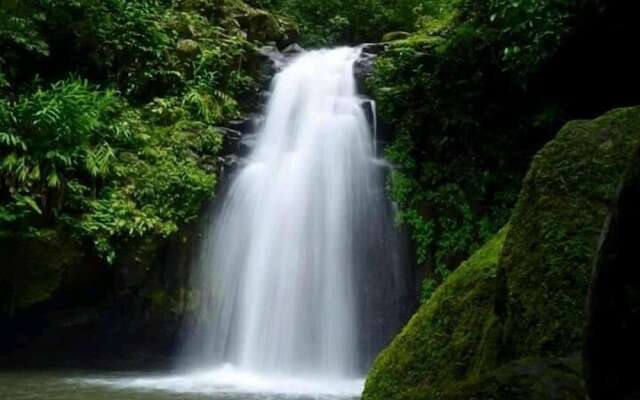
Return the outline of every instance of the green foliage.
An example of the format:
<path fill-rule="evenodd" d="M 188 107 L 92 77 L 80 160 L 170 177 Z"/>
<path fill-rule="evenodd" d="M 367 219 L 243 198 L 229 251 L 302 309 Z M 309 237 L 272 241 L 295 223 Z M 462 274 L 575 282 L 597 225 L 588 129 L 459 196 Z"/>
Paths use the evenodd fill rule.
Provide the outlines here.
<path fill-rule="evenodd" d="M 379 41 L 384 34 L 390 31 L 409 30 L 413 28 L 416 18 L 415 9 L 420 6 L 422 0 L 358 0 L 346 2 L 337 0 L 273 0 L 259 2 L 282 12 L 295 17 L 301 27 L 304 43 L 308 45 L 321 46 L 349 43 L 353 44 Z"/>
<path fill-rule="evenodd" d="M 571 32 L 572 20 L 576 14 L 580 0 L 566 1 L 532 0 L 492 0 L 488 2 L 489 26 L 499 31 L 498 41 L 503 45 L 503 61 L 506 68 L 525 76 L 535 72 L 541 64 L 550 58 Z"/>
<path fill-rule="evenodd" d="M 202 168 L 208 163 L 215 164 L 212 158 L 221 148 L 221 136 L 203 123 L 181 121 L 165 128 L 144 123 L 142 112 L 131 109 L 115 92 L 95 90 L 85 81 L 71 79 L 55 83 L 48 89 L 39 89 L 2 108 L 5 122 L 0 138 L 2 188 L 7 199 L 2 206 L 2 218 L 15 226 L 26 225 L 38 216 L 54 216 L 65 222 L 79 234 L 89 237 L 110 262 L 114 260 L 118 240 L 142 237 L 149 234 L 167 237 L 178 229 L 178 225 L 194 217 L 203 201 L 209 197 L 216 178 Z"/>
<path fill-rule="evenodd" d="M 2 122 L 0 126 L 0 152 L 2 159 L 0 163 L 2 186 L 14 200 L 4 206 L 26 217 L 31 213 L 43 214 L 42 210 L 56 212 L 66 194 L 84 190 L 65 178 L 87 175 L 91 181 L 107 175 L 115 155 L 107 139 L 115 137 L 115 142 L 125 139 L 114 134 L 108 124 L 120 106 L 113 91 L 99 92 L 91 90 L 86 82 L 72 79 L 55 83 L 47 90 L 38 89 L 30 95 L 21 97 L 16 101 L 0 103 Z"/>
<path fill-rule="evenodd" d="M 223 135 L 212 126 L 240 117 L 242 106 L 258 89 L 254 44 L 249 40 L 237 19 L 254 10 L 239 1 L 186 1 L 146 0 L 133 2 L 121 0 L 77 0 L 65 2 L 47 0 L 5 1 L 0 8 L 0 236 L 20 242 L 47 230 L 48 234 L 71 235 L 110 263 L 116 263 L 133 248 L 167 238 L 196 217 L 215 187 Z"/>
<path fill-rule="evenodd" d="M 93 50 L 97 62 L 109 70 L 111 77 L 126 94 L 140 94 L 148 85 L 161 81 L 166 75 L 170 76 L 176 72 L 164 68 L 168 55 L 168 51 L 172 49 L 176 39 L 176 33 L 170 30 L 163 20 L 166 16 L 165 9 L 158 0 L 145 0 L 132 2 L 124 0 L 109 0 L 79 4 L 86 13 L 87 35 L 99 45 Z"/>
<path fill-rule="evenodd" d="M 418 262 L 433 272 L 425 284 L 425 297 L 454 268 L 508 220 L 528 164 L 535 151 L 556 132 L 567 115 L 584 106 L 577 101 L 566 101 L 572 94 L 558 93 L 557 86 L 567 78 L 552 77 L 547 68 L 564 46 L 578 34 L 577 23 L 587 19 L 586 3 L 545 0 L 494 0 L 479 2 L 469 0 L 449 1 L 432 0 L 423 2 L 413 10 L 419 14 L 416 32 L 406 39 L 390 42 L 388 50 L 377 59 L 374 75 L 368 79 L 367 86 L 372 97 L 376 99 L 381 117 L 392 126 L 395 137 L 384 153 L 396 168 L 389 182 L 389 191 L 400 207 L 399 221 L 409 227 L 415 242 Z"/>
<path fill-rule="evenodd" d="M 7 53 L 12 50 L 11 46 L 40 54 L 45 56 L 49 54 L 49 47 L 47 43 L 41 35 L 38 28 L 38 23 L 43 21 L 46 16 L 42 13 L 33 13 L 28 9 L 23 7 L 19 1 L 4 0 L 0 2 L 0 50 L 0 63 L 4 62 L 8 56 L 15 56 Z"/>
<path fill-rule="evenodd" d="M 444 51 L 445 39 L 438 35 L 414 37 L 396 44 L 377 61 L 375 75 L 366 83 L 377 101 L 381 116 L 393 125 L 396 135 L 391 145 L 386 148 L 385 157 L 396 166 L 389 182 L 389 191 L 400 206 L 399 221 L 409 227 L 416 246 L 417 261 L 436 273 L 424 285 L 430 288 L 442 281 L 449 271 L 507 222 L 517 192 L 520 175 L 524 167 L 519 160 L 507 165 L 510 142 L 504 140 L 508 132 L 497 138 L 495 133 L 501 130 L 498 104 L 493 115 L 484 115 L 487 103 L 492 105 L 501 100 L 481 91 L 477 77 L 467 75 L 469 67 L 463 64 L 480 55 L 467 56 L 468 48 Z M 494 164 L 502 158 L 501 165 Z"/>

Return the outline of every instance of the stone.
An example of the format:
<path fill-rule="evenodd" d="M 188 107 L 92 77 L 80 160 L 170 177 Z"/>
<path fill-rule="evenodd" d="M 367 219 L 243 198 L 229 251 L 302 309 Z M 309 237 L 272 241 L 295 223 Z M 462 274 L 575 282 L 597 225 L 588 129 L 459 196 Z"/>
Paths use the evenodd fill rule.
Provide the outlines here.
<path fill-rule="evenodd" d="M 493 357 L 493 352 L 486 342 L 495 327 L 493 308 L 495 297 L 496 273 L 500 253 L 509 228 L 506 227 L 451 274 L 427 302 L 423 304 L 404 329 L 377 358 L 368 376 L 362 400 L 386 400 L 418 398 L 432 388 L 439 388 L 443 385 L 479 375 L 481 368 L 491 364 L 489 358 Z"/>
<path fill-rule="evenodd" d="M 390 32 L 385 34 L 381 39 L 382 42 L 388 42 L 405 39 L 409 37 L 411 34 L 407 32 L 397 31 L 395 32 Z"/>
<path fill-rule="evenodd" d="M 593 399 L 621 398 L 614 395 L 621 389 L 633 394 L 637 357 L 633 340 L 626 339 L 629 325 L 640 313 L 640 277 L 628 274 L 622 279 L 607 279 L 606 264 L 618 265 L 618 271 L 635 271 L 636 257 L 627 257 L 629 266 L 610 261 L 620 251 L 599 243 L 611 228 L 611 207 L 617 203 L 620 187 L 640 158 L 640 106 L 613 110 L 594 120 L 570 122 L 535 156 L 509 224 L 508 232 L 504 230 L 452 273 L 375 362 L 366 382 L 363 400 L 433 399 L 444 400 L 491 399 L 495 400 L 532 399 L 582 399 L 586 396 L 579 357 L 586 339 L 586 378 Z M 627 221 L 639 220 L 636 195 L 626 209 Z M 612 368 L 626 371 L 618 381 L 608 379 L 601 372 Z M 631 304 L 627 319 L 615 320 L 625 309 L 620 304 Z M 594 283 L 591 276 L 595 262 L 597 276 L 604 280 Z M 589 313 L 584 315 L 590 280 Z M 617 304 L 613 294 L 628 296 Z M 607 286 L 616 281 L 626 283 L 625 287 Z M 635 250 L 637 240 L 627 248 Z M 614 343 L 628 343 L 619 348 Z"/>
<path fill-rule="evenodd" d="M 190 39 L 184 39 L 177 42 L 176 50 L 181 57 L 191 59 L 198 55 L 200 51 L 200 47 L 199 43 L 194 40 Z"/>
<path fill-rule="evenodd" d="M 303 48 L 299 45 L 297 43 L 293 43 L 285 47 L 282 51 L 282 53 L 289 56 L 292 55 L 296 55 L 305 52 L 304 48 Z"/>

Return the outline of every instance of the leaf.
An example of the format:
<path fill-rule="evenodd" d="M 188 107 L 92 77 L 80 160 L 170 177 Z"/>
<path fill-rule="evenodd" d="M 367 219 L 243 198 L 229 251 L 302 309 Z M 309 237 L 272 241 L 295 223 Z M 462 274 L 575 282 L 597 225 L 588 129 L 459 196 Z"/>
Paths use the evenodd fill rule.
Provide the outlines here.
<path fill-rule="evenodd" d="M 53 171 L 47 175 L 47 183 L 48 187 L 52 188 L 56 188 L 60 187 L 61 183 L 60 177 L 59 176 L 56 171 Z"/>
<path fill-rule="evenodd" d="M 42 211 L 41 210 L 38 206 L 36 202 L 32 197 L 24 195 L 14 195 L 14 197 L 17 203 L 21 205 L 26 205 L 28 206 L 34 211 L 40 215 L 42 215 Z"/>

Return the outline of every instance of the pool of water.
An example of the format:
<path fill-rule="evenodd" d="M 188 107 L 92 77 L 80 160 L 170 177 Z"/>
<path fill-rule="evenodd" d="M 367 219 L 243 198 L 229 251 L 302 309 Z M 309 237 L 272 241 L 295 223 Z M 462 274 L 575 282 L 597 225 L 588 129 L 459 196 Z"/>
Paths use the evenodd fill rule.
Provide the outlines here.
<path fill-rule="evenodd" d="M 194 400 L 354 400 L 359 398 L 363 387 L 363 380 L 318 379 L 310 377 L 294 378 L 283 376 L 263 376 L 237 371 L 231 368 L 222 368 L 217 370 L 195 371 L 180 374 L 127 372 L 96 372 L 61 370 L 41 370 L 0 371 L 0 399 L 9 400 Z"/>

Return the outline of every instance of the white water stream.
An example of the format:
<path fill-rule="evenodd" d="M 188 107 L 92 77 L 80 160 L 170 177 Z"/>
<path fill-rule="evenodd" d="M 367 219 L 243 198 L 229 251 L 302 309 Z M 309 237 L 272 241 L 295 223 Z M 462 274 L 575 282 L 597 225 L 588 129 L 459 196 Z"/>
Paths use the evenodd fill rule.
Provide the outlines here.
<path fill-rule="evenodd" d="M 222 200 L 205 230 L 196 259 L 194 282 L 199 294 L 197 315 L 189 328 L 190 333 L 184 350 L 185 372 L 174 376 L 151 377 L 101 382 L 118 387 L 197 393 L 251 394 L 251 398 L 274 394 L 286 397 L 357 397 L 361 392 L 368 362 L 403 321 L 400 310 L 403 286 L 389 204 L 384 194 L 384 167 L 375 155 L 374 135 L 357 92 L 353 68 L 361 50 L 352 47 L 307 52 L 299 56 L 274 78 L 273 90 L 255 148 L 224 192 Z M 387 323 L 395 317 L 399 322 Z"/>
<path fill-rule="evenodd" d="M 317 391 L 350 388 L 356 395 L 360 388 L 360 357 L 356 269 L 367 255 L 358 254 L 358 236 L 369 221 L 364 220 L 376 203 L 369 200 L 380 188 L 371 129 L 362 106 L 363 101 L 357 94 L 353 66 L 360 54 L 360 48 L 339 48 L 308 52 L 298 57 L 274 78 L 273 91 L 255 149 L 228 189 L 221 209 L 200 253 L 198 281 L 200 289 L 199 329 L 195 329 L 188 345 L 187 355 L 195 356 L 200 368 L 225 366 L 225 372 L 254 377 L 251 381 L 288 391 Z"/>

